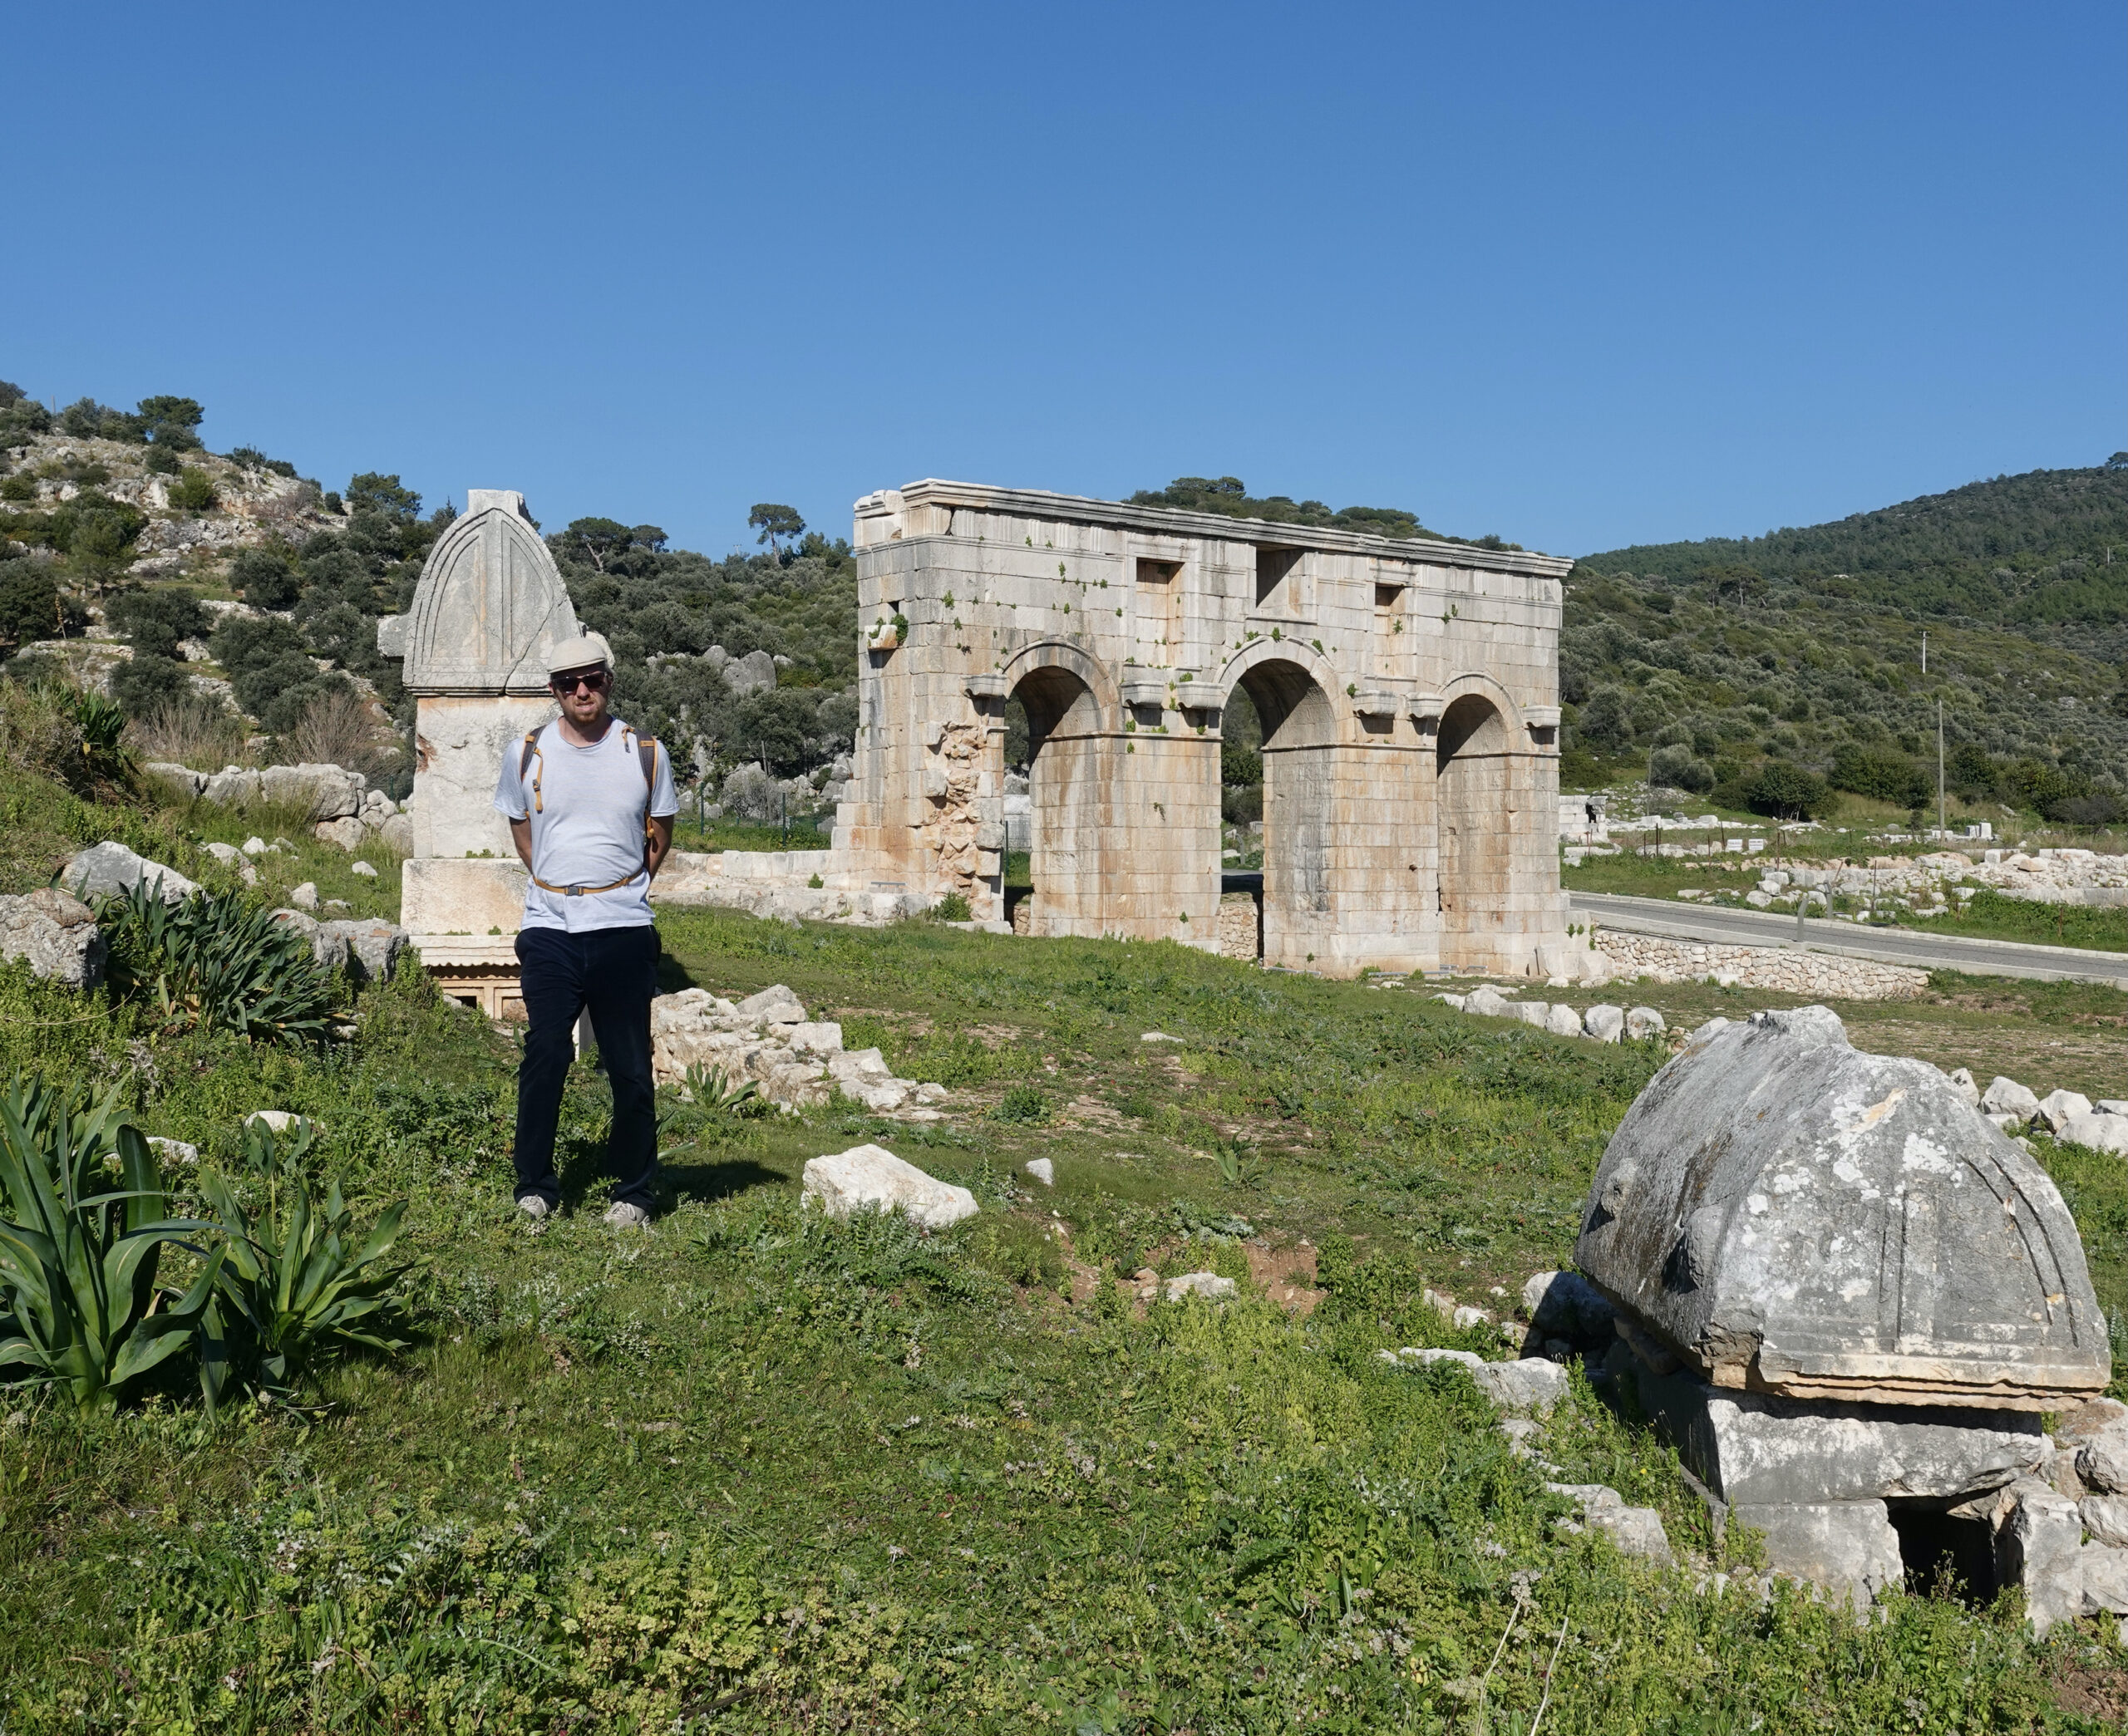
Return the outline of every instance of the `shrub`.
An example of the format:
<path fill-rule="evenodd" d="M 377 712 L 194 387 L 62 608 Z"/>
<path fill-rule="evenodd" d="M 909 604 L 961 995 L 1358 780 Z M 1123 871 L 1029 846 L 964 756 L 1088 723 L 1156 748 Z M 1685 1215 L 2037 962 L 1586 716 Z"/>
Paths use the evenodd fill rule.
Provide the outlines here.
<path fill-rule="evenodd" d="M 1618 687 L 1608 686 L 1596 689 L 1579 708 L 1576 726 L 1584 742 L 1599 751 L 1617 751 L 1630 745 L 1633 738 L 1633 722 L 1628 711 L 1625 696 Z"/>
<path fill-rule="evenodd" d="M 134 718 L 171 706 L 192 691 L 185 665 L 160 654 L 141 654 L 116 666 L 111 677 L 114 697 L 126 716 Z"/>
<path fill-rule="evenodd" d="M 0 481 L 0 499 L 19 504 L 34 504 L 38 499 L 40 492 L 35 478 L 26 473 L 11 475 Z"/>
<path fill-rule="evenodd" d="M 0 566 L 0 635 L 17 646 L 57 635 L 65 625 L 57 583 L 46 561 L 18 560 Z"/>
<path fill-rule="evenodd" d="M 300 593 L 300 585 L 285 558 L 271 550 L 249 548 L 234 558 L 230 572 L 230 583 L 247 602 L 258 608 L 273 610 L 287 609 L 294 604 Z"/>
<path fill-rule="evenodd" d="M 1650 783 L 1697 793 L 1703 793 L 1713 789 L 1717 779 L 1712 765 L 1695 757 L 1690 745 L 1680 743 L 1662 747 L 1650 757 Z"/>
<path fill-rule="evenodd" d="M 177 657 L 180 641 L 200 636 L 209 630 L 209 622 L 195 593 L 183 588 L 145 588 L 122 592 L 111 599 L 106 609 L 111 624 L 126 637 L 138 652 L 166 658 Z"/>
<path fill-rule="evenodd" d="M 933 908 L 933 915 L 941 922 L 963 922 L 972 921 L 972 910 L 968 898 L 960 893 L 949 893 L 943 897 Z"/>
<path fill-rule="evenodd" d="M 1233 789 L 1259 785 L 1264 781 L 1261 750 L 1233 743 L 1222 743 L 1220 757 L 1222 785 Z"/>
<path fill-rule="evenodd" d="M 1221 794 L 1222 819 L 1231 824 L 1244 825 L 1260 819 L 1263 813 L 1263 786 L 1259 784 L 1242 788 L 1224 787 Z"/>
<path fill-rule="evenodd" d="M 160 444 L 149 445 L 143 460 L 143 467 L 148 473 L 167 475 L 178 475 L 184 468 L 175 450 Z"/>
<path fill-rule="evenodd" d="M 322 1041 L 333 1002 L 333 980 L 316 961 L 304 935 L 278 922 L 268 909 L 247 907 L 237 900 L 198 896 L 172 907 L 144 884 L 101 902 L 98 914 L 109 944 L 111 981 L 120 997 L 147 1004 L 170 1032 L 227 1030 L 256 1042 Z"/>
<path fill-rule="evenodd" d="M 213 1292 L 199 1320 L 200 1382 L 210 1412 L 238 1388 L 285 1399 L 324 1361 L 349 1347 L 400 1350 L 405 1340 L 382 1335 L 391 1311 L 391 1293 L 405 1267 L 386 1265 L 406 1205 L 402 1200 L 387 1207 L 366 1236 L 360 1236 L 335 1182 L 320 1203 L 300 1167 L 312 1136 L 307 1122 L 282 1137 L 259 1122 L 244 1129 L 244 1156 L 252 1179 L 266 1191 L 265 1207 L 256 1213 L 248 1209 L 229 1178 L 203 1173 L 200 1186 L 224 1239 Z"/>
<path fill-rule="evenodd" d="M 160 1172 L 151 1149 L 135 1127 L 112 1124 L 117 1086 L 99 1104 L 80 1099 L 37 1077 L 16 1074 L 0 1107 L 0 1366 L 20 1370 L 61 1389 L 78 1409 L 109 1412 L 132 1384 L 186 1345 L 219 1275 L 219 1257 L 209 1257 L 190 1290 L 175 1301 L 155 1283 L 161 1250 L 192 1226 L 168 1221 Z M 110 1185 L 114 1162 L 119 1186 Z"/>
<path fill-rule="evenodd" d="M 1753 811 L 1782 819 L 1816 819 L 1830 811 L 1830 794 L 1825 780 L 1789 762 L 1776 760 L 1767 761 L 1746 786 L 1746 803 Z"/>
<path fill-rule="evenodd" d="M 1934 791 L 1933 779 L 1911 758 L 1901 752 L 1869 750 L 1850 743 L 1837 750 L 1829 780 L 1832 787 L 1911 808 L 1932 799 Z"/>
<path fill-rule="evenodd" d="M 1038 1088 L 1031 1084 L 1022 1084 L 1008 1088 L 993 1113 L 993 1118 L 1001 1122 L 1027 1125 L 1037 1125 L 1048 1122 L 1052 1113 L 1052 1105 L 1047 1095 Z"/>
<path fill-rule="evenodd" d="M 211 509 L 217 505 L 219 499 L 211 480 L 204 471 L 191 468 L 182 469 L 176 481 L 169 486 L 167 494 L 170 507 L 174 510 L 184 512 L 200 512 Z"/>

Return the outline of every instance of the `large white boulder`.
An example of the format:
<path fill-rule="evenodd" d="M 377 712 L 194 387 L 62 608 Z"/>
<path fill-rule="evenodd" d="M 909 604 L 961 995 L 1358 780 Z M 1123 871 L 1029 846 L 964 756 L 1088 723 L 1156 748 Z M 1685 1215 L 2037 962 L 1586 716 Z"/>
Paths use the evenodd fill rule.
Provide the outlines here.
<path fill-rule="evenodd" d="M 1663 1016 L 1658 1010 L 1639 1006 L 1630 1010 L 1625 1016 L 1625 1035 L 1634 1041 L 1664 1035 L 1667 1028 Z"/>
<path fill-rule="evenodd" d="M 2094 1113 L 2069 1116 L 2057 1130 L 2057 1138 L 2097 1150 L 2128 1156 L 2128 1117 Z"/>
<path fill-rule="evenodd" d="M 1545 1029 L 1554 1035 L 1576 1037 L 1583 1035 L 1582 1016 L 1569 1005 L 1559 1003 L 1550 1006 L 1545 1022 Z"/>
<path fill-rule="evenodd" d="M 1613 1005 L 1599 1004 L 1589 1007 L 1583 1016 L 1583 1030 L 1587 1036 L 1601 1043 L 1613 1044 L 1619 1042 L 1624 1032 L 1625 1016 L 1623 1009 Z"/>
<path fill-rule="evenodd" d="M 2037 1114 L 2050 1132 L 2060 1135 L 2065 1124 L 2073 1118 L 2093 1114 L 2093 1106 L 2090 1099 L 2081 1094 L 2057 1088 L 2038 1103 Z"/>
<path fill-rule="evenodd" d="M 81 852 L 71 860 L 61 875 L 61 885 L 83 902 L 99 896 L 121 896 L 144 881 L 152 888 L 158 887 L 165 903 L 175 905 L 199 892 L 197 884 L 169 867 L 139 855 L 116 841 L 106 841 Z"/>
<path fill-rule="evenodd" d="M 27 961 L 33 976 L 83 989 L 95 988 L 103 981 L 107 947 L 87 907 L 57 888 L 45 887 L 21 896 L 0 896 L 0 959 Z M 2120 1124 L 2128 1129 L 2128 1119 Z"/>
<path fill-rule="evenodd" d="M 911 1222 L 927 1230 L 940 1230 L 977 1213 L 978 1207 L 970 1190 L 942 1183 L 878 1145 L 864 1144 L 840 1153 L 809 1159 L 803 1171 L 802 1197 L 834 1216 L 845 1217 L 860 1208 L 902 1212 Z"/>
<path fill-rule="evenodd" d="M 1465 1368 L 1486 1398 L 1503 1410 L 1548 1412 L 1569 1390 L 1570 1381 L 1565 1369 L 1546 1360 L 1532 1358 L 1505 1362 L 1488 1362 L 1471 1352 L 1450 1349 L 1406 1347 L 1396 1351 L 1378 1352 L 1382 1360 L 1401 1365 L 1426 1365 L 1439 1362 L 1453 1362 Z"/>
<path fill-rule="evenodd" d="M 2039 1099 L 2028 1088 L 2006 1076 L 1997 1075 L 1980 1098 L 1980 1108 L 1988 1115 L 2012 1114 L 2022 1120 L 2029 1120 L 2039 1109 Z"/>

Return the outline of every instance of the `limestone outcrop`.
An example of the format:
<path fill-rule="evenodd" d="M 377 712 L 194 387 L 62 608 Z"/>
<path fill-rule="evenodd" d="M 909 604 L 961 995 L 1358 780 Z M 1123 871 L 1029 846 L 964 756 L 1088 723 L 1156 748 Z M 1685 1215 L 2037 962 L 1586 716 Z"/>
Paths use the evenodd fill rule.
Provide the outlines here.
<path fill-rule="evenodd" d="M 69 863 L 60 876 L 60 884 L 83 902 L 99 897 L 124 896 L 143 881 L 159 892 L 165 902 L 175 906 L 200 892 L 197 883 L 165 865 L 140 856 L 122 843 L 108 840 L 80 852 Z"/>

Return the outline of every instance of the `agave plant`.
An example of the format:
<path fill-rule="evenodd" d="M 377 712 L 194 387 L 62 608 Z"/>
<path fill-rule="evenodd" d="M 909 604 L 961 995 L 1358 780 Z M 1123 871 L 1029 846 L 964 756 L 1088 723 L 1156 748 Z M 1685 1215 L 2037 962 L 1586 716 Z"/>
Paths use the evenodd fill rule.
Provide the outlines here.
<path fill-rule="evenodd" d="M 136 1129 L 112 1124 L 117 1088 L 99 1102 L 86 1104 L 37 1077 L 16 1075 L 0 1106 L 0 1370 L 21 1370 L 60 1387 L 81 1409 L 110 1411 L 132 1384 L 186 1345 L 213 1291 L 221 1257 L 210 1254 L 190 1289 L 175 1300 L 155 1283 L 161 1249 L 201 1225 L 170 1219 L 155 1157 Z M 114 1155 L 121 1187 L 109 1186 Z"/>
<path fill-rule="evenodd" d="M 109 939 L 111 981 L 121 995 L 150 1001 L 170 1030 L 226 1030 L 264 1041 L 322 1040 L 332 1007 L 332 979 L 316 961 L 305 937 L 274 920 L 272 912 L 230 898 L 192 898 L 175 905 L 166 904 L 157 890 L 143 883 L 101 902 L 98 917 Z"/>
<path fill-rule="evenodd" d="M 239 1386 L 284 1398 L 327 1357 L 352 1345 L 396 1350 L 404 1341 L 385 1335 L 393 1286 L 405 1267 L 387 1266 L 406 1202 L 394 1203 L 362 1237 L 335 1183 L 321 1204 L 300 1166 L 312 1135 L 304 1123 L 282 1136 L 255 1122 L 244 1129 L 245 1165 L 267 1196 L 263 1211 L 249 1211 L 229 1178 L 209 1172 L 200 1183 L 224 1237 L 214 1291 L 200 1320 L 200 1383 L 210 1411 Z"/>

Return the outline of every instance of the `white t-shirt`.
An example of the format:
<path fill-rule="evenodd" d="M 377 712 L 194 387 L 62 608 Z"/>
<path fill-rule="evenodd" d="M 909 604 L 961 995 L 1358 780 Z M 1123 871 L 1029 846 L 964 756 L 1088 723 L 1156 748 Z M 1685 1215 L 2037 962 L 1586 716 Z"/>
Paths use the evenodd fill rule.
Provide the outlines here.
<path fill-rule="evenodd" d="M 552 721 L 539 732 L 536 754 L 520 777 L 525 750 L 522 738 L 512 740 L 505 753 L 493 807 L 509 819 L 531 819 L 533 883 L 528 888 L 525 926 L 578 932 L 652 923 L 645 858 L 645 814 L 667 818 L 677 813 L 677 799 L 668 755 L 660 745 L 656 750 L 656 784 L 653 791 L 643 775 L 636 733 L 619 719 L 611 719 L 602 739 L 590 746 L 574 746 Z M 609 891 L 572 895 L 545 890 L 537 881 L 554 886 L 615 887 Z"/>

